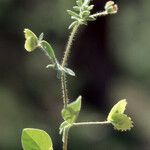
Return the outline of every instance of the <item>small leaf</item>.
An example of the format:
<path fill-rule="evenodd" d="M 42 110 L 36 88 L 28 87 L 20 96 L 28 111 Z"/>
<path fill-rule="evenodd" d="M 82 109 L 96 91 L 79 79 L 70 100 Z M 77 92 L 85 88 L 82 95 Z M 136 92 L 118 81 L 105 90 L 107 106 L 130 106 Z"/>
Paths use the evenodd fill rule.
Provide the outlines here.
<path fill-rule="evenodd" d="M 46 41 L 42 40 L 44 41 L 41 41 L 41 45 L 44 50 L 48 55 L 50 58 L 50 60 L 51 58 L 54 62 L 56 58 L 55 55 L 54 51 L 50 44 Z"/>
<path fill-rule="evenodd" d="M 60 125 L 59 130 L 59 134 L 63 134 L 62 133 L 64 129 L 68 124 L 69 123 L 65 121 Z"/>
<path fill-rule="evenodd" d="M 55 66 L 55 64 L 50 64 L 45 67 L 47 68 L 54 68 Z"/>
<path fill-rule="evenodd" d="M 112 117 L 113 114 L 118 113 L 123 114 L 125 110 L 127 103 L 126 99 L 122 99 L 124 100 L 120 100 L 117 104 L 114 105 L 109 114 L 107 118 L 108 121 L 110 121 Z"/>
<path fill-rule="evenodd" d="M 73 76 L 75 76 L 75 75 L 74 71 L 70 69 L 65 67 L 64 70 L 66 74 Z"/>
<path fill-rule="evenodd" d="M 78 17 L 72 16 L 71 15 L 71 19 L 79 21 L 78 20 L 80 19 Z"/>
<path fill-rule="evenodd" d="M 82 13 L 82 17 L 88 17 L 90 15 L 90 11 L 83 11 Z"/>
<path fill-rule="evenodd" d="M 45 131 L 37 129 L 27 128 L 23 130 L 22 135 L 22 145 L 24 150 L 53 150 L 53 148 L 52 141 L 50 137 Z"/>
<path fill-rule="evenodd" d="M 66 129 L 67 130 L 69 130 L 69 128 L 73 125 L 67 124 L 69 123 L 65 121 L 60 125 L 59 130 L 59 134 L 62 134 L 62 142 L 64 142 L 65 136 Z M 69 131 L 67 131 L 67 132 L 68 132 Z"/>
<path fill-rule="evenodd" d="M 84 5 L 89 5 L 90 4 L 90 0 L 84 0 Z"/>
<path fill-rule="evenodd" d="M 28 29 L 24 29 L 25 37 L 27 40 L 30 36 L 31 37 L 37 38 L 37 37 L 32 31 Z"/>
<path fill-rule="evenodd" d="M 33 37 L 29 37 L 25 42 L 25 49 L 29 52 L 31 52 L 37 48 L 37 40 Z"/>
<path fill-rule="evenodd" d="M 78 117 L 81 107 L 81 98 L 83 97 L 79 96 L 76 101 L 73 102 L 67 105 L 67 107 L 62 110 L 62 116 L 64 120 L 68 123 L 72 125 L 76 120 Z"/>
<path fill-rule="evenodd" d="M 86 19 L 89 21 L 95 21 L 97 19 L 95 17 L 91 16 L 90 16 Z"/>
<path fill-rule="evenodd" d="M 116 113 L 112 115 L 111 121 L 113 125 L 116 130 L 126 131 L 131 129 L 133 126 L 133 120 L 132 122 L 131 118 L 124 114 Z"/>
<path fill-rule="evenodd" d="M 76 6 L 75 6 L 72 8 L 76 11 L 80 11 L 80 7 Z"/>
<path fill-rule="evenodd" d="M 89 7 L 88 5 L 88 9 L 89 11 L 93 9 L 94 5 L 90 5 Z"/>
<path fill-rule="evenodd" d="M 125 114 L 124 113 L 124 112 L 126 108 L 127 102 L 125 99 L 118 102 L 118 103 L 114 105 L 109 114 L 107 118 L 108 121 L 111 122 L 111 123 L 114 127 L 115 129 L 123 131 L 129 130 L 133 127 L 133 123 L 130 117 L 129 117 Z"/>
<path fill-rule="evenodd" d="M 65 127 L 63 131 L 62 140 L 63 144 L 65 141 L 65 133 L 69 131 L 69 128 L 72 126 L 67 126 L 69 127 Z"/>
<path fill-rule="evenodd" d="M 63 72 L 64 73 L 68 75 L 75 76 L 75 74 L 71 69 L 64 67 L 64 68 L 60 65 L 58 61 L 56 59 L 55 64 L 55 68 L 57 71 L 57 75 L 58 79 L 60 79 Z"/>
<path fill-rule="evenodd" d="M 59 134 L 62 134 L 64 129 L 67 128 L 71 127 L 70 123 L 69 125 L 67 121 L 65 121 L 60 125 L 59 130 Z"/>
<path fill-rule="evenodd" d="M 37 48 L 38 44 L 38 39 L 36 35 L 30 30 L 28 29 L 24 29 L 25 36 L 26 42 L 25 40 L 25 45 L 24 45 L 26 50 L 29 52 L 30 52 Z"/>
<path fill-rule="evenodd" d="M 89 6 L 84 4 L 83 6 L 82 4 L 82 11 L 84 11 L 88 10 L 88 8 Z"/>
<path fill-rule="evenodd" d="M 41 33 L 39 37 L 39 41 L 42 41 L 44 37 L 44 33 Z"/>
<path fill-rule="evenodd" d="M 77 0 L 76 3 L 79 7 L 81 7 L 83 3 L 83 0 Z"/>
<path fill-rule="evenodd" d="M 80 16 L 78 14 L 73 11 L 69 10 L 67 10 L 68 14 L 70 15 L 78 18 Z"/>

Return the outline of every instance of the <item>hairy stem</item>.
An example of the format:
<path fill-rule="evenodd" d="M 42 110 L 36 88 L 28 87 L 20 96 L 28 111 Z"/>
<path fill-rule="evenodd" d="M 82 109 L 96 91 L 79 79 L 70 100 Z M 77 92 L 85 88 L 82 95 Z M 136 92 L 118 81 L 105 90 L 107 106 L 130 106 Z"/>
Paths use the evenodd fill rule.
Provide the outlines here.
<path fill-rule="evenodd" d="M 64 56 L 62 62 L 62 67 L 65 67 L 67 63 L 70 52 L 72 43 L 73 43 L 73 40 L 78 29 L 80 24 L 77 25 L 73 28 L 68 41 L 65 52 L 64 51 Z"/>
<path fill-rule="evenodd" d="M 63 146 L 63 150 L 67 150 L 68 140 L 68 135 L 69 129 L 66 129 L 64 132 L 64 139 Z"/>
<path fill-rule="evenodd" d="M 108 15 L 108 12 L 106 11 L 101 11 L 103 12 L 96 13 L 92 15 L 89 16 L 93 17 L 98 17 Z"/>
<path fill-rule="evenodd" d="M 99 125 L 110 124 L 110 122 L 108 121 L 105 121 L 101 122 L 85 122 L 73 123 L 73 126 L 79 126 L 92 125 Z"/>
<path fill-rule="evenodd" d="M 64 53 L 64 56 L 62 62 L 62 67 L 65 67 L 67 63 L 71 48 L 71 46 L 73 42 L 73 40 L 77 31 L 79 27 L 79 24 L 77 25 L 73 28 L 67 44 L 66 49 Z M 68 106 L 67 105 L 69 101 L 68 97 L 67 84 L 66 77 L 64 72 L 62 72 L 61 78 L 61 82 L 62 88 L 63 98 L 64 108 Z M 65 132 L 64 135 L 63 150 L 67 150 L 68 140 L 68 130 L 63 131 Z"/>
<path fill-rule="evenodd" d="M 71 48 L 71 46 L 73 42 L 73 40 L 78 29 L 79 25 L 80 24 L 77 25 L 73 28 L 67 44 L 66 49 L 64 53 L 64 57 L 63 58 L 61 66 L 62 64 L 62 67 L 65 67 L 67 63 Z M 64 107 L 66 107 L 69 101 L 68 96 L 67 86 L 66 81 L 67 83 L 65 73 L 63 72 L 61 77 L 61 81 L 62 89 L 63 97 Z"/>
<path fill-rule="evenodd" d="M 67 86 L 66 81 L 67 83 L 65 74 L 63 71 L 61 78 L 61 84 L 62 88 L 63 98 L 64 108 L 67 107 L 68 101 L 69 101 L 68 98 L 68 93 Z"/>

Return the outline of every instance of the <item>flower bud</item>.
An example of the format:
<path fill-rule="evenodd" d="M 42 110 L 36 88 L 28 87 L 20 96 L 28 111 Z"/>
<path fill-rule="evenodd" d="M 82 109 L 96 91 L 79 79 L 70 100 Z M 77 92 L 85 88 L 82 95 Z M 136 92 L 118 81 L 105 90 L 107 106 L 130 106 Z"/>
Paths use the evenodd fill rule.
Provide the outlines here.
<path fill-rule="evenodd" d="M 116 5 L 114 2 L 115 1 L 108 1 L 105 5 L 105 10 L 106 10 L 108 14 L 113 14 L 117 13 L 118 9 L 117 3 Z"/>

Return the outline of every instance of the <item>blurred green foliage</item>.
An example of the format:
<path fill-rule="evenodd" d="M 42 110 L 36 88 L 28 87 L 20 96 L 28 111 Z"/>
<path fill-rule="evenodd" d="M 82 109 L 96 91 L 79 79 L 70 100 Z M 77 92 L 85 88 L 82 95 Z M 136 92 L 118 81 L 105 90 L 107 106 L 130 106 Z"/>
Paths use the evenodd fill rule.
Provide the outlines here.
<path fill-rule="evenodd" d="M 57 55 L 60 56 L 63 54 L 64 44 L 68 35 L 68 26 L 71 22 L 70 18 L 67 14 L 66 9 L 71 9 L 74 1 L 64 0 L 24 0 L 0 0 L 0 76 L 0 137 L 0 149 L 5 150 L 20 150 L 21 146 L 20 137 L 22 129 L 28 127 L 40 128 L 45 130 L 50 133 L 53 138 L 55 149 L 61 149 L 61 138 L 58 129 L 61 121 L 60 112 L 62 105 L 62 100 L 59 81 L 55 80 L 55 74 L 45 69 L 48 61 L 39 51 L 30 55 L 26 53 L 23 47 L 24 40 L 22 32 L 24 28 L 28 27 L 38 34 L 42 32 L 46 33 L 45 36 L 52 44 L 56 50 Z M 150 111 L 149 106 L 149 97 L 150 81 L 149 77 L 150 71 L 150 54 L 149 29 L 150 19 L 149 15 L 150 11 L 150 1 L 135 0 L 131 1 L 118 1 L 119 13 L 115 16 L 106 17 L 107 26 L 103 27 L 106 30 L 105 35 L 101 34 L 98 38 L 104 38 L 105 49 L 111 57 L 113 61 L 107 63 L 111 64 L 113 62 L 117 70 L 110 78 L 108 85 L 104 91 L 108 94 L 108 109 L 118 100 L 124 98 L 128 99 L 128 109 L 136 125 L 134 129 L 128 133 L 120 133 L 113 131 L 111 127 L 100 127 L 72 129 L 71 136 L 69 143 L 69 149 L 74 150 L 78 149 L 95 150 L 103 149 L 104 150 L 125 150 L 129 149 L 148 150 L 150 146 L 149 137 L 150 139 L 150 122 L 149 117 Z M 104 113 L 84 101 L 84 96 L 83 101 L 84 108 L 79 119 L 85 121 L 98 119 L 103 120 L 107 115 L 107 108 Z M 90 79 L 88 75 L 84 75 L 84 70 L 78 66 L 78 70 L 81 76 L 78 76 L 79 79 L 70 79 L 76 84 L 70 89 L 81 89 L 84 83 Z M 102 2 L 94 1 L 97 8 Z M 99 19 L 95 24 L 104 22 L 106 20 Z M 88 26 L 86 30 L 85 27 L 80 34 L 87 32 Z M 71 91 L 75 99 L 76 91 Z M 77 52 L 83 53 L 86 49 L 83 49 Z M 86 40 L 83 44 L 89 46 Z M 86 54 L 91 58 L 91 52 Z M 87 39 L 87 36 L 80 40 Z M 88 63 L 84 63 L 85 68 Z M 80 44 L 76 43 L 77 48 Z M 96 81 L 95 84 L 100 83 Z M 88 34 L 92 36 L 94 34 Z M 100 71 L 103 71 L 103 67 Z M 99 28 L 94 30 L 99 30 Z"/>

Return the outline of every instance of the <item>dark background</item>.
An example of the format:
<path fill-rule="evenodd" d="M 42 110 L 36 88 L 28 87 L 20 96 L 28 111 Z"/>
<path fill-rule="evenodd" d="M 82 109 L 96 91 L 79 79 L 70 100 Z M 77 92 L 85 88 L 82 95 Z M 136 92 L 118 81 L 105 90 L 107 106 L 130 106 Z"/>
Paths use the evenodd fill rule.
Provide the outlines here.
<path fill-rule="evenodd" d="M 119 6 L 119 11 L 116 15 L 99 18 L 94 22 L 91 22 L 86 26 L 81 27 L 74 42 L 68 66 L 76 72 L 76 77 L 69 77 L 68 82 L 69 94 L 72 100 L 75 100 L 79 95 L 83 95 L 82 108 L 78 121 L 104 121 L 110 109 L 118 100 L 126 98 L 128 102 L 127 112 L 133 119 L 135 127 L 129 132 L 120 132 L 113 130 L 111 126 L 104 126 L 82 127 L 72 129 L 69 136 L 69 150 L 101 150 L 148 150 L 150 146 L 150 121 L 149 117 L 150 111 L 149 107 L 150 85 L 150 5 L 150 0 L 135 0 L 130 1 L 122 0 L 115 1 Z M 56 73 L 52 70 L 48 70 L 44 67 L 49 63 L 45 55 L 39 51 L 29 53 L 24 50 L 24 36 L 23 32 L 24 28 L 28 28 L 38 35 L 43 31 L 45 34 L 45 39 L 50 42 L 54 48 L 59 60 L 61 60 L 65 46 L 69 33 L 68 27 L 71 22 L 69 17 L 66 12 L 66 9 L 71 9 L 76 0 L 0 0 L 0 150 L 22 150 L 20 140 L 22 129 L 27 127 L 38 128 L 45 130 L 52 136 L 55 150 L 60 150 L 62 146 L 61 137 L 58 133 L 59 126 L 62 121 L 60 114 L 62 107 L 62 98 L 60 86 L 60 81 L 55 77 Z M 103 10 L 106 0 L 94 0 L 95 7 L 93 13 L 97 11 Z"/>

